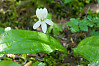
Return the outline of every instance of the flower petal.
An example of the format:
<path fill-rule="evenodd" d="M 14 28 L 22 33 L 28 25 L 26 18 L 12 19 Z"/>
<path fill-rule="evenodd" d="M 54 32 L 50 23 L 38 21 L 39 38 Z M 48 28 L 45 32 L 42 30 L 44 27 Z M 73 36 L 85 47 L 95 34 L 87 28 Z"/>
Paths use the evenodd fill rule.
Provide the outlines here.
<path fill-rule="evenodd" d="M 40 26 L 41 22 L 39 21 L 37 22 L 33 25 L 33 28 L 36 29 Z"/>
<path fill-rule="evenodd" d="M 43 19 L 47 17 L 48 12 L 46 8 L 42 9 L 41 7 L 40 9 L 38 8 L 37 7 L 36 14 L 38 18 L 39 19 Z"/>
<path fill-rule="evenodd" d="M 41 23 L 42 30 L 45 34 L 46 33 L 47 27 L 46 23 L 44 22 Z"/>
<path fill-rule="evenodd" d="M 47 19 L 46 18 L 45 22 L 50 25 L 53 26 L 53 22 L 51 20 Z"/>
<path fill-rule="evenodd" d="M 44 8 L 42 14 L 44 18 L 46 18 L 48 14 L 48 12 L 46 8 Z"/>
<path fill-rule="evenodd" d="M 41 10 L 43 9 L 38 9 L 37 7 L 36 14 L 37 18 L 39 18 L 40 20 L 41 16 Z"/>
<path fill-rule="evenodd" d="M 5 31 L 10 31 L 11 29 L 11 27 L 7 27 L 6 29 L 5 27 Z"/>

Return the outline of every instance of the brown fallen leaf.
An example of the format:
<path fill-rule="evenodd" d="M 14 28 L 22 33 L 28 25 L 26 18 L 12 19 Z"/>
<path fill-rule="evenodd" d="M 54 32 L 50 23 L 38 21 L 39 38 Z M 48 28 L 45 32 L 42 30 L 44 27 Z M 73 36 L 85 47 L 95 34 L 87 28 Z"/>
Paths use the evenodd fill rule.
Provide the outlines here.
<path fill-rule="evenodd" d="M 23 66 L 32 66 L 32 61 L 30 61 Z"/>
<path fill-rule="evenodd" d="M 70 39 L 72 43 L 73 45 L 74 43 L 74 42 L 72 38 Z"/>

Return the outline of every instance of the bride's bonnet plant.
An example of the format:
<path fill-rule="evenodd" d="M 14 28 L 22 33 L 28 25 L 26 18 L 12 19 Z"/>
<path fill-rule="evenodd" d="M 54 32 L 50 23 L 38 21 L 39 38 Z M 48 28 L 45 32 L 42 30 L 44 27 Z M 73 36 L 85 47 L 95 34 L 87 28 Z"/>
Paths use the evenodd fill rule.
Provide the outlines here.
<path fill-rule="evenodd" d="M 10 31 L 11 29 L 11 27 L 7 27 L 6 29 L 5 27 L 5 31 Z"/>
<path fill-rule="evenodd" d="M 40 8 L 37 8 L 36 12 L 37 18 L 40 20 L 36 22 L 33 26 L 34 29 L 36 29 L 41 25 L 42 30 L 45 34 L 47 30 L 47 26 L 46 23 L 52 26 L 53 26 L 53 22 L 51 20 L 47 19 L 48 12 L 46 8 L 42 9 L 43 8 L 38 9 Z"/>

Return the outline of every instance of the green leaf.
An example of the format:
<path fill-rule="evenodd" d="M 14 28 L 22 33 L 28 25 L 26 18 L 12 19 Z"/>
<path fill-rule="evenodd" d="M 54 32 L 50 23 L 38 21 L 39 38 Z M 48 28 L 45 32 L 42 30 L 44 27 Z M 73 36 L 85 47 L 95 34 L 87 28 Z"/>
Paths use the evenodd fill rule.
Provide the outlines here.
<path fill-rule="evenodd" d="M 97 27 L 99 27 L 99 18 L 93 18 L 93 22 L 97 24 Z"/>
<path fill-rule="evenodd" d="M 58 30 L 58 31 L 62 31 L 62 27 L 59 25 L 55 23 L 54 24 L 54 28 Z"/>
<path fill-rule="evenodd" d="M 81 25 L 79 26 L 81 31 L 88 31 L 88 26 Z"/>
<path fill-rule="evenodd" d="M 4 29 L 0 27 L 0 33 L 1 35 L 4 31 Z"/>
<path fill-rule="evenodd" d="M 76 65 L 79 66 L 84 66 L 82 64 L 80 65 Z"/>
<path fill-rule="evenodd" d="M 52 14 L 48 13 L 47 18 L 48 19 L 52 20 Z"/>
<path fill-rule="evenodd" d="M 99 5 L 99 0 L 97 0 L 98 2 Z"/>
<path fill-rule="evenodd" d="M 71 29 L 70 27 L 71 32 L 75 33 L 73 32 L 78 32 L 79 30 L 78 23 L 79 25 L 79 19 L 71 18 L 69 22 L 67 22 L 67 25 L 71 27 Z"/>
<path fill-rule="evenodd" d="M 78 26 L 79 22 L 79 20 L 74 18 L 71 18 L 69 22 L 67 22 L 67 25 L 71 27 L 76 26 L 74 25 Z"/>
<path fill-rule="evenodd" d="M 95 61 L 93 62 L 87 65 L 90 66 L 99 66 L 99 61 Z"/>
<path fill-rule="evenodd" d="M 71 28 L 70 29 L 72 33 L 77 32 L 79 31 L 79 27 L 77 26 L 75 26 Z"/>
<path fill-rule="evenodd" d="M 0 54 L 0 58 L 3 58 L 4 56 L 4 54 Z"/>
<path fill-rule="evenodd" d="M 33 66 L 45 66 L 45 63 L 40 62 L 36 61 L 37 62 L 33 63 Z"/>
<path fill-rule="evenodd" d="M 99 22 L 97 22 L 97 27 L 99 27 Z"/>
<path fill-rule="evenodd" d="M 22 66 L 20 65 L 19 64 L 12 61 L 0 61 L 0 66 Z"/>
<path fill-rule="evenodd" d="M 95 23 L 99 22 L 99 18 L 93 18 L 93 22 Z"/>
<path fill-rule="evenodd" d="M 90 33 L 91 36 L 99 36 L 99 31 L 92 30 Z"/>
<path fill-rule="evenodd" d="M 94 37 L 90 37 L 86 38 L 79 43 L 78 47 L 73 49 L 74 53 L 78 54 L 86 59 L 91 62 L 95 61 L 99 61 L 99 36 L 92 36 Z"/>
<path fill-rule="evenodd" d="M 92 22 L 91 21 L 88 25 L 89 27 L 93 27 L 95 24 Z"/>
<path fill-rule="evenodd" d="M 74 1 L 72 0 L 64 0 L 64 3 L 68 3 Z"/>
<path fill-rule="evenodd" d="M 88 31 L 88 26 L 87 26 L 89 23 L 89 21 L 88 21 L 84 19 L 85 20 L 80 21 L 80 22 L 79 26 L 81 31 Z"/>
<path fill-rule="evenodd" d="M 27 55 L 26 54 L 22 54 L 22 58 L 24 59 L 25 62 Z"/>
<path fill-rule="evenodd" d="M 56 36 L 60 34 L 60 31 L 62 31 L 62 27 L 59 25 L 55 23 L 54 24 L 54 25 L 49 27 L 47 31 L 47 33 L 51 33 L 51 32 L 53 28 L 53 34 Z"/>
<path fill-rule="evenodd" d="M 90 21 L 89 21 L 85 19 L 82 20 L 82 22 L 81 20 L 79 24 L 82 25 L 89 25 Z"/>
<path fill-rule="evenodd" d="M 57 29 L 53 28 L 53 32 L 55 37 L 57 37 L 59 35 L 59 31 Z"/>
<path fill-rule="evenodd" d="M 50 36 L 43 33 L 34 31 L 22 30 L 9 30 L 11 31 L 4 32 L 4 33 L 0 35 L 0 46 L 1 50 L 0 48 L 0 54 L 20 54 L 35 53 L 43 52 L 46 53 L 50 53 L 56 50 L 63 51 L 61 52 L 67 53 L 67 51 L 57 40 Z"/>
<path fill-rule="evenodd" d="M 47 33 L 51 33 L 51 32 L 53 28 L 51 25 L 47 30 Z"/>
<path fill-rule="evenodd" d="M 54 37 L 57 37 L 60 33 L 61 30 L 62 32 L 62 27 L 59 25 L 55 23 L 54 24 L 51 28 L 53 28 L 50 30 L 54 29 L 53 30 Z M 49 30 L 49 32 L 50 32 L 50 31 Z"/>
<path fill-rule="evenodd" d="M 87 19 L 90 21 L 92 21 L 92 16 L 89 16 L 88 14 Z"/>

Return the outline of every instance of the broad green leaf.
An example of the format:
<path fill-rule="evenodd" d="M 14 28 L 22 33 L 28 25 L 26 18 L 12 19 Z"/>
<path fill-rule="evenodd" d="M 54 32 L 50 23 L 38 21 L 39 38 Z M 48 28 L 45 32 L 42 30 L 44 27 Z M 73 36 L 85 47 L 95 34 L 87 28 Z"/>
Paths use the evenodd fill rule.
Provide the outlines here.
<path fill-rule="evenodd" d="M 86 59 L 91 62 L 95 61 L 99 61 L 99 36 L 92 36 L 94 37 L 90 37 L 86 38 L 79 43 L 78 47 L 73 49 L 74 53 L 78 54 Z"/>
<path fill-rule="evenodd" d="M 11 61 L 0 61 L 0 66 L 22 66 L 17 63 L 12 61 Z"/>
<path fill-rule="evenodd" d="M 9 30 L 11 31 L 4 32 L 4 33 L 0 35 L 0 46 L 1 50 L 0 48 L 0 54 L 20 54 L 35 53 L 43 52 L 46 53 L 50 53 L 56 50 L 63 51 L 61 52 L 67 53 L 67 51 L 57 40 L 50 36 L 43 33 L 34 31 L 22 30 Z"/>
<path fill-rule="evenodd" d="M 95 61 L 93 62 L 87 65 L 90 66 L 99 66 L 99 61 Z"/>
<path fill-rule="evenodd" d="M 45 63 L 40 62 L 36 61 L 37 62 L 33 63 L 33 66 L 45 66 Z"/>

